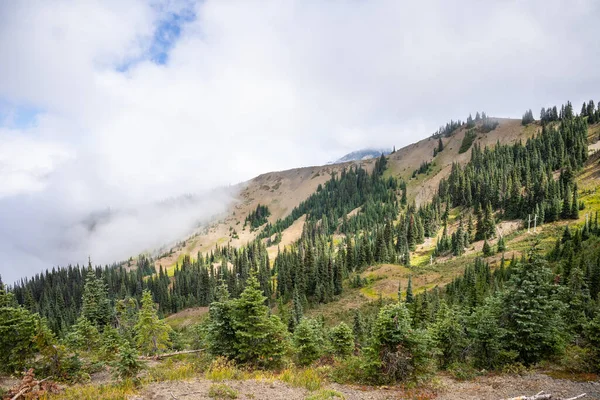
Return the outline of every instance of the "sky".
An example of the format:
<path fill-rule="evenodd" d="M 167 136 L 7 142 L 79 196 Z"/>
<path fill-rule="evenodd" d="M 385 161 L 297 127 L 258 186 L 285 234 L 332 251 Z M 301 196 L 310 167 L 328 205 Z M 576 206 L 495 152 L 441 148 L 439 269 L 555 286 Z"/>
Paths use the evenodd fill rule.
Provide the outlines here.
<path fill-rule="evenodd" d="M 225 209 L 236 195 L 230 186 L 264 172 L 325 163 L 364 147 L 401 147 L 427 136 L 451 119 L 463 119 L 479 110 L 492 116 L 520 118 L 524 111 L 572 101 L 577 111 L 584 100 L 600 101 L 600 4 L 594 0 L 554 1 L 424 1 L 372 0 L 291 1 L 85 0 L 0 1 L 0 274 L 6 283 L 57 265 L 93 261 L 104 264 L 134 256 L 184 235 L 194 225 Z M 101 222 L 90 225 L 91 215 Z"/>

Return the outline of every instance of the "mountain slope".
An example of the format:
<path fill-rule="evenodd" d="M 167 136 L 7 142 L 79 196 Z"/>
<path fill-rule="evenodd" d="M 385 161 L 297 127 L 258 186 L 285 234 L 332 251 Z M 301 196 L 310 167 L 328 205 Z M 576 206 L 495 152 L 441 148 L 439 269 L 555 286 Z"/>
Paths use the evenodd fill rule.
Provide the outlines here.
<path fill-rule="evenodd" d="M 239 195 L 229 209 L 220 219 L 201 231 L 196 233 L 176 246 L 171 253 L 157 259 L 156 266 L 171 267 L 186 254 L 194 256 L 199 252 L 208 252 L 216 246 L 228 243 L 235 247 L 241 246 L 257 237 L 258 231 L 251 232 L 249 226 L 244 227 L 244 221 L 248 214 L 260 204 L 267 206 L 271 212 L 268 222 L 274 223 L 278 218 L 284 218 L 298 205 L 316 191 L 317 187 L 328 181 L 334 172 L 338 174 L 344 169 L 357 164 L 371 172 L 376 159 L 369 159 L 328 165 L 308 167 L 265 173 L 239 185 Z M 448 176 L 453 162 L 464 164 L 470 160 L 470 150 L 459 155 L 459 150 L 467 129 L 464 125 L 455 130 L 450 137 L 443 137 L 444 150 L 433 157 L 434 151 L 438 146 L 438 140 L 431 137 L 419 141 L 396 151 L 388 156 L 388 169 L 387 174 L 404 179 L 407 183 L 409 200 L 415 200 L 418 205 L 430 200 L 437 189 L 440 180 Z M 512 143 L 529 138 L 541 129 L 538 125 L 522 126 L 519 119 L 497 119 L 499 125 L 489 133 L 479 133 L 474 141 L 482 146 L 492 146 L 498 142 L 502 144 Z M 302 223 L 299 221 L 282 232 L 283 239 L 279 246 L 284 246 L 298 239 L 302 231 Z M 431 162 L 432 166 L 427 174 L 420 174 L 411 180 L 412 173 L 419 168 L 423 161 Z M 276 254 L 278 246 L 272 246 L 269 250 L 271 257 Z"/>

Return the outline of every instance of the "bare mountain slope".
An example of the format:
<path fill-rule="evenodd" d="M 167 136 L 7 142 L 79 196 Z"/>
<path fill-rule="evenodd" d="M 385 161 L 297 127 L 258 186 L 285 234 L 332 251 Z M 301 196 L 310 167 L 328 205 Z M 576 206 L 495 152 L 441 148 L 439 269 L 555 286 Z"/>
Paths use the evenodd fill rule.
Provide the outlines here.
<path fill-rule="evenodd" d="M 324 184 L 332 175 L 352 165 L 361 165 L 369 171 L 373 168 L 375 159 L 338 164 L 300 168 L 263 174 L 239 185 L 239 195 L 226 214 L 207 228 L 188 238 L 169 255 L 159 258 L 156 263 L 166 267 L 172 266 L 185 254 L 195 255 L 199 252 L 208 252 L 216 245 L 229 243 L 233 246 L 240 246 L 254 239 L 258 231 L 251 232 L 249 226 L 244 227 L 244 221 L 247 215 L 260 204 L 268 206 L 271 215 L 268 220 L 273 222 L 288 215 L 294 208 L 316 191 L 319 184 Z M 434 158 L 433 153 L 438 144 L 438 139 L 427 138 L 405 147 L 389 155 L 388 174 L 401 177 L 408 182 L 408 196 L 419 204 L 428 201 L 436 191 L 440 180 L 448 175 L 453 162 L 466 163 L 470 158 L 470 150 L 459 155 L 459 150 L 467 129 L 461 126 L 449 138 L 443 138 L 444 150 Z M 498 141 L 503 144 L 527 139 L 539 130 L 538 125 L 522 126 L 520 120 L 510 119 L 498 119 L 499 123 L 497 128 L 491 132 L 478 134 L 475 143 L 479 143 L 482 147 L 494 145 Z M 298 239 L 302 231 L 302 221 L 299 220 L 283 232 L 283 239 L 279 246 L 285 246 Z M 433 163 L 428 173 L 411 178 L 413 173 L 425 161 Z M 268 250 L 272 257 L 276 254 L 278 247 L 274 246 Z"/>

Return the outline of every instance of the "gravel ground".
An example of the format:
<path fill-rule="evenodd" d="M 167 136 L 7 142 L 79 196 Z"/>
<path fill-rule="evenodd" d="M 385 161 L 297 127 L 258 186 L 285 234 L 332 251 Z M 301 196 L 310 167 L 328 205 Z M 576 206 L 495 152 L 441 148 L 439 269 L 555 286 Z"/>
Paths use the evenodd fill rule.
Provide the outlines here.
<path fill-rule="evenodd" d="M 523 376 L 502 375 L 479 377 L 471 381 L 460 382 L 444 376 L 438 377 L 434 391 L 429 390 L 408 393 L 395 386 L 377 388 L 332 384 L 327 387 L 342 393 L 346 400 L 363 400 L 408 399 L 469 400 L 496 400 L 523 395 L 533 395 L 543 390 L 559 398 L 571 397 L 587 392 L 586 400 L 600 400 L 600 382 L 576 382 L 560 379 L 555 379 L 540 373 L 533 373 Z M 156 383 L 147 386 L 139 396 L 135 396 L 131 400 L 180 400 L 210 399 L 209 391 L 214 382 L 203 379 L 189 381 Z M 239 399 L 272 400 L 301 400 L 312 394 L 304 389 L 291 387 L 279 381 L 270 382 L 250 380 L 246 381 L 227 381 L 223 383 L 236 391 Z"/>

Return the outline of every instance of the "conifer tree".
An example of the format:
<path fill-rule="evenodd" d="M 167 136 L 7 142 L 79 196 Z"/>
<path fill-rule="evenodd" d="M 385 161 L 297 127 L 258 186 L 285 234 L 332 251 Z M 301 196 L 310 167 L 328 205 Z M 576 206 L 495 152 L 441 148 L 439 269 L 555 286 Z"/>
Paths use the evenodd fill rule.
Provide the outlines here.
<path fill-rule="evenodd" d="M 334 354 L 341 357 L 345 357 L 351 354 L 354 348 L 354 337 L 352 329 L 344 322 L 340 322 L 338 325 L 332 328 L 330 333 L 331 341 L 331 346 Z"/>
<path fill-rule="evenodd" d="M 482 252 L 483 250 L 483 255 L 484 257 L 488 257 L 492 255 L 493 254 L 492 249 L 490 245 L 486 239 L 484 242 Z"/>
<path fill-rule="evenodd" d="M 142 295 L 141 307 L 138 316 L 138 320 L 135 326 L 136 336 L 136 343 L 141 352 L 145 354 L 155 354 L 169 347 L 171 343 L 169 336 L 171 329 L 164 320 L 159 319 L 152 296 L 149 290 L 145 290 Z"/>
<path fill-rule="evenodd" d="M 267 366 L 279 363 L 286 351 L 288 342 L 287 330 L 279 318 L 274 315 L 269 316 L 269 310 L 265 303 L 266 298 L 262 293 L 255 275 L 251 274 L 246 283 L 246 287 L 238 299 L 233 300 L 233 309 L 235 336 L 234 346 L 237 360 L 243 363 L 253 363 L 260 366 Z"/>
<path fill-rule="evenodd" d="M 323 344 L 323 339 L 320 330 L 319 324 L 314 320 L 306 318 L 303 318 L 295 329 L 293 337 L 293 343 L 297 361 L 301 365 L 308 365 L 319 358 L 322 354 Z"/>
<path fill-rule="evenodd" d="M 407 287 L 406 292 L 406 303 L 411 304 L 409 303 L 413 303 L 414 299 L 412 288 L 412 275 L 409 275 Z"/>
<path fill-rule="evenodd" d="M 440 351 L 440 366 L 446 367 L 455 362 L 463 361 L 465 352 L 464 351 L 468 344 L 466 340 L 466 333 L 460 315 L 454 310 L 448 307 L 446 303 L 442 302 L 436 316 L 436 320 L 431 329 L 432 337 L 436 346 Z"/>
<path fill-rule="evenodd" d="M 561 318 L 563 306 L 561 302 L 556 300 L 555 293 L 556 289 L 551 282 L 551 274 L 546 266 L 546 262 L 539 256 L 537 245 L 534 245 L 529 252 L 529 259 L 526 264 L 518 266 L 512 275 L 508 288 L 503 297 L 503 307 L 509 346 L 517 352 L 519 360 L 527 364 L 531 364 L 537 362 L 545 357 L 555 354 L 563 343 L 563 322 Z"/>
<path fill-rule="evenodd" d="M 102 279 L 96 277 L 90 261 L 88 266 L 82 300 L 82 304 L 81 315 L 98 328 L 103 327 L 111 322 L 111 315 L 112 311 L 110 301 L 108 298 L 107 288 Z"/>
<path fill-rule="evenodd" d="M 398 302 L 401 302 L 402 300 L 402 288 L 401 281 L 399 281 L 398 285 L 398 289 L 397 293 L 398 297 Z"/>
<path fill-rule="evenodd" d="M 409 312 L 404 303 L 393 303 L 385 306 L 380 310 L 373 328 L 373 337 L 371 346 L 367 353 L 368 362 L 367 372 L 374 376 L 381 382 L 389 382 L 404 381 L 411 378 L 427 376 L 434 369 L 433 360 L 435 349 L 430 337 L 426 331 L 412 329 Z"/>
<path fill-rule="evenodd" d="M 354 313 L 353 322 L 353 332 L 355 343 L 355 345 L 359 345 L 364 339 L 364 323 L 362 319 L 362 315 L 358 309 L 355 309 Z"/>
<path fill-rule="evenodd" d="M 222 281 L 217 290 L 216 296 L 216 300 L 210 304 L 209 311 L 209 318 L 207 326 L 207 343 L 209 352 L 214 355 L 232 358 L 235 356 L 235 344 L 236 338 L 233 317 L 233 306 L 229 298 L 229 294 L 226 283 Z"/>
<path fill-rule="evenodd" d="M 0 287 L 0 371 L 8 373 L 12 373 L 24 367 L 29 360 L 33 357 L 35 350 L 33 341 L 36 325 L 36 319 L 34 315 L 22 307 L 17 305 L 12 293 L 6 293 L 3 287 Z"/>
<path fill-rule="evenodd" d="M 99 347 L 100 335 L 98 330 L 95 325 L 91 323 L 88 319 L 83 316 L 80 316 L 75 324 L 71 328 L 71 330 L 67 337 L 67 339 L 71 346 L 79 350 L 83 350 L 89 352 Z"/>
<path fill-rule="evenodd" d="M 505 241 L 503 236 L 501 235 L 498 240 L 497 247 L 498 252 L 501 253 L 505 252 L 506 250 L 506 246 Z"/>

